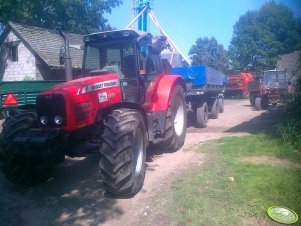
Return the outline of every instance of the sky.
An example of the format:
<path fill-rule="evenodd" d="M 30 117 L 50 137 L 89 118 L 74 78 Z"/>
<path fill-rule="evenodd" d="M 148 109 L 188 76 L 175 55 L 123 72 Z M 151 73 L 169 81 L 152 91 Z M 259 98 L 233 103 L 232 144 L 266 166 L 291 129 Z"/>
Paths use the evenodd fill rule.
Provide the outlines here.
<path fill-rule="evenodd" d="M 214 37 L 218 43 L 223 45 L 227 50 L 232 37 L 233 27 L 238 20 L 240 16 L 244 15 L 247 11 L 259 10 L 262 5 L 270 0 L 153 0 L 153 11 L 161 26 L 184 55 L 188 58 L 188 52 L 192 45 L 194 45 L 197 39 L 207 37 L 209 38 Z M 104 15 L 111 26 L 119 29 L 123 29 L 130 23 L 133 18 L 133 0 L 124 0 L 122 5 L 112 9 L 111 14 L 106 14 Z M 282 3 L 290 8 L 293 12 L 295 16 L 301 18 L 301 0 L 276 0 L 277 3 Z M 150 21 L 148 31 L 154 35 L 159 35 L 157 28 L 156 29 Z"/>

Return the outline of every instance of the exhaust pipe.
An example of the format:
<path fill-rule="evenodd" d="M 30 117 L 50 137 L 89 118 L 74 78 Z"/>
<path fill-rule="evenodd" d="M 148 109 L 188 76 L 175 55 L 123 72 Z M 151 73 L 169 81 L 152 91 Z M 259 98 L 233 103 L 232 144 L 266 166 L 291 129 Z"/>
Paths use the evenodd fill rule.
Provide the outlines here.
<path fill-rule="evenodd" d="M 72 63 L 70 53 L 69 45 L 69 41 L 66 35 L 60 30 L 59 29 L 59 33 L 61 37 L 63 37 L 65 44 L 65 52 L 64 56 L 65 68 L 65 72 L 66 80 L 68 81 L 73 80 L 72 71 Z"/>

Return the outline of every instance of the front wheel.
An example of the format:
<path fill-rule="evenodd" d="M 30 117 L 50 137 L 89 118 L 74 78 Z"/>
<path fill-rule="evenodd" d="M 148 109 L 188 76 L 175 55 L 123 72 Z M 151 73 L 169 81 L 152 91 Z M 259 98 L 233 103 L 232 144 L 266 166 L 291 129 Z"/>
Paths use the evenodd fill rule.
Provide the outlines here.
<path fill-rule="evenodd" d="M 185 100 L 184 92 L 182 86 L 176 85 L 173 90 L 169 104 L 166 116 L 165 127 L 164 140 L 158 145 L 161 149 L 175 151 L 179 149 L 183 146 L 185 140 L 186 134 L 187 120 L 187 116 Z"/>
<path fill-rule="evenodd" d="M 13 141 L 16 136 L 20 133 L 25 131 L 33 127 L 37 122 L 36 118 L 38 118 L 34 112 L 22 112 L 12 116 L 8 117 L 3 124 L 3 129 L 0 135 L 0 166 L 1 170 L 7 179 L 13 182 L 13 183 L 26 185 L 33 184 L 44 181 L 50 177 L 54 168 L 54 164 L 49 164 L 53 161 L 42 156 L 30 155 L 32 147 L 28 147 L 24 146 L 22 147 L 14 145 Z"/>
<path fill-rule="evenodd" d="M 100 150 L 101 158 L 99 163 L 103 180 L 103 184 L 106 191 L 114 195 L 125 197 L 132 197 L 142 188 L 144 180 L 146 168 L 145 159 L 146 161 L 146 142 L 147 144 L 146 130 L 144 120 L 141 114 L 138 110 L 121 108 L 121 109 L 112 110 L 107 116 L 104 126 L 104 131 L 102 135 L 102 144 Z"/>

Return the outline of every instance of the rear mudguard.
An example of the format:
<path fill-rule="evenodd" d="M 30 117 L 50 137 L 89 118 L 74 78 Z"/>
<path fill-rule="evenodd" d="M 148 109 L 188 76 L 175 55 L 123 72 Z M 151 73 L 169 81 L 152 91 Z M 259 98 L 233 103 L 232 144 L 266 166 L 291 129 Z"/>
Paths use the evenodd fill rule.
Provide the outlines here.
<path fill-rule="evenodd" d="M 152 112 L 165 111 L 168 109 L 168 105 L 170 100 L 173 89 L 174 88 L 176 84 L 180 84 L 183 88 L 185 92 L 186 90 L 186 86 L 184 81 L 181 76 L 175 75 L 165 75 L 163 76 L 162 76 L 158 83 L 157 88 L 154 94 L 153 98 L 153 102 L 152 106 L 150 110 Z"/>
<path fill-rule="evenodd" d="M 159 80 L 152 98 L 153 102 L 147 110 L 147 119 L 149 139 L 150 142 L 155 143 L 162 141 L 163 137 L 162 137 L 165 132 L 165 128 L 166 114 L 173 89 L 176 84 L 180 84 L 183 88 L 184 91 L 186 91 L 185 83 L 181 76 L 173 75 L 174 76 L 167 75 L 163 75 L 160 80 Z"/>

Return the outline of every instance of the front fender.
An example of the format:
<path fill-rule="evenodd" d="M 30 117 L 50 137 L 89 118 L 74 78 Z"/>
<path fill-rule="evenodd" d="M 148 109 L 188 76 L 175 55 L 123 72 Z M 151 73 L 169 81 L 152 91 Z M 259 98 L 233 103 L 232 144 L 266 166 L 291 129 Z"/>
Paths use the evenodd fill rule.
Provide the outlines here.
<path fill-rule="evenodd" d="M 159 111 L 165 111 L 168 109 L 168 105 L 170 100 L 173 89 L 176 84 L 180 84 L 183 88 L 185 92 L 186 90 L 186 86 L 184 81 L 182 77 L 177 75 L 163 75 L 159 82 L 156 90 L 153 97 L 153 104 L 151 110 L 152 112 Z"/>

